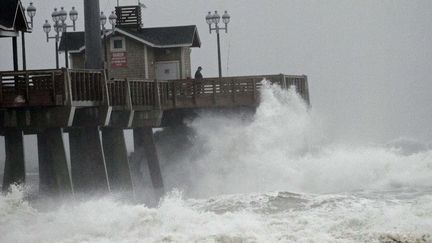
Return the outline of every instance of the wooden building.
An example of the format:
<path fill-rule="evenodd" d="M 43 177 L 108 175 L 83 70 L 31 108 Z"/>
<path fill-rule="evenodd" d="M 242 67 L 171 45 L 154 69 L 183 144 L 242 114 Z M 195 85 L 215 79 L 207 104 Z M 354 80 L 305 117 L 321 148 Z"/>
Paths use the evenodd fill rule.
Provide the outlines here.
<path fill-rule="evenodd" d="M 25 10 L 20 0 L 2 0 L 0 6 L 0 38 L 8 37 L 12 38 L 13 64 L 14 70 L 18 70 L 18 63 L 17 38 L 20 32 L 22 32 L 22 37 L 23 69 L 25 69 L 25 49 L 24 32 L 31 32 L 31 29 L 27 21 L 25 14 Z"/>
<path fill-rule="evenodd" d="M 30 32 L 30 28 L 27 22 L 25 15 L 25 10 L 21 3 L 21 1 L 17 0 L 2 0 L 0 10 L 0 37 L 17 37 L 20 31 L 26 32 Z"/>
<path fill-rule="evenodd" d="M 125 26 L 119 24 L 114 31 L 107 32 L 106 39 L 101 35 L 103 57 L 105 54 L 104 48 L 106 43 L 106 61 L 105 66 L 108 71 L 108 77 L 111 79 L 121 79 L 125 78 L 134 79 L 147 79 L 170 80 L 190 78 L 192 76 L 191 65 L 191 48 L 201 46 L 201 43 L 196 25 L 145 28 Z M 67 48 L 70 55 L 71 67 L 75 69 L 79 69 L 84 68 L 85 47 L 84 36 L 84 32 L 69 32 L 62 36 L 59 49 L 61 51 L 65 51 L 65 43 L 68 43 Z"/>

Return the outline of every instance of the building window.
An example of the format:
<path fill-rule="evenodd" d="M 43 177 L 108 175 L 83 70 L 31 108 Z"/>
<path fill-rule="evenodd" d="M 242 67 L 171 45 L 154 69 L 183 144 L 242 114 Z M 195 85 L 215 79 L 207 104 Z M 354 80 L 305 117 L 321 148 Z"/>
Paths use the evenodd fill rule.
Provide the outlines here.
<path fill-rule="evenodd" d="M 111 52 L 125 52 L 126 50 L 126 45 L 125 38 L 123 37 L 112 37 L 110 41 L 111 47 Z"/>

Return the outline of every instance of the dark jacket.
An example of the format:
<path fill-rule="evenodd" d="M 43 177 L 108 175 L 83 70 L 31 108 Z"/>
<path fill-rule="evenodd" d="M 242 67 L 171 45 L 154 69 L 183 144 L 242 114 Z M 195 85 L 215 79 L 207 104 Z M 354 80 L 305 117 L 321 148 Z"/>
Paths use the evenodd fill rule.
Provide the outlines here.
<path fill-rule="evenodd" d="M 203 77 L 202 73 L 201 75 L 201 70 L 197 70 L 195 73 L 195 74 L 194 78 L 197 79 L 202 79 Z"/>

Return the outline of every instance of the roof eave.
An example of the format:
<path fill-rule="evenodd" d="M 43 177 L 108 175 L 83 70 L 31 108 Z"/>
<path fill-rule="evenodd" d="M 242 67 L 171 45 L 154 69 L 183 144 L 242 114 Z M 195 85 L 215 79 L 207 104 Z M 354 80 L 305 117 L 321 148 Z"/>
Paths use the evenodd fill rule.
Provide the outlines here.
<path fill-rule="evenodd" d="M 0 29 L 0 37 L 16 37 L 18 36 L 18 32 L 16 31 L 11 30 L 7 30 L 3 29 L 5 30 Z"/>
<path fill-rule="evenodd" d="M 25 25 L 25 30 L 19 30 L 17 31 L 30 32 L 32 31 L 26 18 L 25 11 L 22 5 L 22 2 L 20 1 L 18 1 L 17 8 L 15 13 L 13 25 L 15 29 L 15 24 L 18 13 L 19 10 L 23 19 L 23 21 Z"/>
<path fill-rule="evenodd" d="M 200 40 L 197 27 L 195 25 L 194 33 L 192 39 L 192 46 L 194 42 L 195 37 L 196 39 L 197 37 L 198 44 L 197 48 L 198 46 L 200 49 L 201 45 L 201 40 Z M 193 45 L 192 47 L 194 47 Z"/>
<path fill-rule="evenodd" d="M 154 48 L 167 48 L 186 47 L 192 47 L 193 43 L 194 42 L 188 43 L 179 44 L 171 45 L 158 45 L 145 40 L 133 34 L 123 30 L 119 29 L 115 29 L 115 31 L 116 31 L 127 36 L 140 42 Z"/>
<path fill-rule="evenodd" d="M 199 48 L 201 45 L 201 41 L 200 41 L 196 27 L 195 26 L 194 35 L 190 43 L 177 44 L 173 45 L 158 45 L 145 40 L 133 34 L 123 30 L 117 27 L 114 31 L 108 32 L 106 36 L 110 36 L 111 35 L 115 32 L 117 32 L 135 40 L 142 43 L 154 48 L 168 48 L 189 47 L 194 47 L 193 45 L 194 39 L 196 34 L 198 42 L 199 42 Z M 78 49 L 72 50 L 68 50 L 68 52 L 73 53 L 79 53 L 85 50 L 85 46 L 83 46 Z M 64 52 L 64 50 L 62 49 L 58 51 Z M 105 37 L 102 34 L 101 38 Z"/>

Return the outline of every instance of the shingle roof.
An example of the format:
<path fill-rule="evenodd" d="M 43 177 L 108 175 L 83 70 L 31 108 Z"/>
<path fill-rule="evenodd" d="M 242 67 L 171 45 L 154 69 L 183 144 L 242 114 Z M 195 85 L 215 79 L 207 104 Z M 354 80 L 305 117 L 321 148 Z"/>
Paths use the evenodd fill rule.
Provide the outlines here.
<path fill-rule="evenodd" d="M 138 30 L 129 28 L 122 28 L 120 27 L 116 28 L 116 32 L 123 34 L 156 48 L 173 47 L 185 46 L 192 47 L 200 47 L 201 43 L 199 37 L 196 25 L 191 25 L 189 26 L 158 27 L 152 28 L 142 28 Z M 84 49 L 85 41 L 84 32 L 67 32 L 68 44 L 68 50 L 73 51 Z M 64 36 L 62 36 L 59 49 L 60 51 L 64 51 Z"/>
<path fill-rule="evenodd" d="M 59 48 L 60 51 L 64 51 L 65 49 L 65 37 L 67 37 L 68 49 L 69 50 L 78 50 L 83 46 L 85 45 L 85 33 L 83 32 L 66 32 L 62 34 L 62 37 L 60 41 Z"/>
<path fill-rule="evenodd" d="M 19 0 L 1 0 L 0 15 L 0 30 L 9 31 L 29 31 L 29 29 L 25 15 L 24 10 Z"/>
<path fill-rule="evenodd" d="M 131 29 L 119 29 L 136 36 L 157 46 L 166 46 L 185 45 L 189 45 L 192 47 L 200 47 L 200 42 L 196 27 L 194 24 L 189 26 L 162 27 L 148 28 L 143 28 L 139 30 Z"/>

